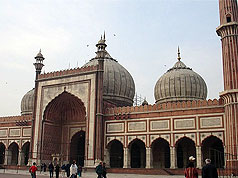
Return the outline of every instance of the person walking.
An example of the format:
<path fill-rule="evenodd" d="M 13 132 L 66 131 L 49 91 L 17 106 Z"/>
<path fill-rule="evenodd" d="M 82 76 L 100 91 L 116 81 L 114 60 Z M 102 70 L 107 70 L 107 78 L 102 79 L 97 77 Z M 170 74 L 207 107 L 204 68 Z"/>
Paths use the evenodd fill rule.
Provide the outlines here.
<path fill-rule="evenodd" d="M 81 177 L 82 175 L 82 167 L 79 163 L 78 170 L 78 176 Z"/>
<path fill-rule="evenodd" d="M 31 177 L 34 178 L 36 178 L 36 173 L 37 169 L 35 161 L 31 167 L 30 166 L 29 172 L 31 173 Z"/>
<path fill-rule="evenodd" d="M 69 176 L 70 178 L 70 166 L 72 166 L 68 163 L 65 168 L 65 170 L 68 178 Z"/>
<path fill-rule="evenodd" d="M 44 171 L 45 173 L 46 171 L 47 165 L 44 163 L 43 167 Z"/>
<path fill-rule="evenodd" d="M 60 167 L 58 163 L 55 168 L 56 178 L 59 178 Z"/>
<path fill-rule="evenodd" d="M 52 163 L 53 162 L 51 162 L 48 167 L 50 175 L 50 178 L 53 178 L 54 167 Z"/>
<path fill-rule="evenodd" d="M 102 174 L 103 178 L 106 178 L 107 171 L 106 168 L 106 164 L 107 163 L 103 162 L 102 170 Z"/>
<path fill-rule="evenodd" d="M 77 168 L 76 162 L 74 159 L 73 162 L 70 168 L 70 170 L 71 178 L 77 178 L 78 166 Z"/>
<path fill-rule="evenodd" d="M 102 166 L 102 162 L 100 162 L 98 166 L 96 168 L 96 172 L 98 176 L 98 178 L 102 178 L 102 173 L 103 171 Z"/>
<path fill-rule="evenodd" d="M 184 172 L 186 178 L 198 178 L 198 172 L 194 165 L 195 158 L 192 156 L 189 157 L 189 162 Z"/>
<path fill-rule="evenodd" d="M 211 160 L 210 159 L 206 159 L 205 161 L 206 165 L 204 167 L 203 165 L 202 172 L 202 178 L 218 178 L 218 175 L 217 170 L 215 166 L 211 164 Z"/>

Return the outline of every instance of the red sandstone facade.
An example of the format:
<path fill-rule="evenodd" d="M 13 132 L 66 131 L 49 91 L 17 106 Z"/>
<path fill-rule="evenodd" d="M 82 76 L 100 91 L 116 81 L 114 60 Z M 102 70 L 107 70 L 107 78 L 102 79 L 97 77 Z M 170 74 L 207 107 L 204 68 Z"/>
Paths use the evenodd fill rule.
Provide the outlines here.
<path fill-rule="evenodd" d="M 6 117 L 0 117 L 0 164 L 11 165 L 27 165 L 34 161 L 38 164 L 54 161 L 62 164 L 76 159 L 78 163 L 86 167 L 94 167 L 100 160 L 104 160 L 110 168 L 152 168 L 156 169 L 165 168 L 175 169 L 185 167 L 188 161 L 188 157 L 192 155 L 196 158 L 196 167 L 201 168 L 205 159 L 209 157 L 217 167 L 228 167 L 233 173 L 238 166 L 237 156 L 238 148 L 238 126 L 237 117 L 238 103 L 238 12 L 236 0 L 220 0 L 220 25 L 217 29 L 217 34 L 221 36 L 223 60 L 224 91 L 220 93 L 221 98 L 217 100 L 200 100 L 177 102 L 169 102 L 151 105 L 131 106 L 117 107 L 118 103 L 105 99 L 104 87 L 104 74 L 107 70 L 104 63 L 110 61 L 114 62 L 106 50 L 105 37 L 97 44 L 98 49 L 96 58 L 98 61 L 97 65 L 87 66 L 80 68 L 41 74 L 41 69 L 43 65 L 43 56 L 40 52 L 36 58 L 36 77 L 34 95 L 34 106 L 31 114 L 24 114 L 20 116 Z"/>
<path fill-rule="evenodd" d="M 228 155 L 227 161 L 228 167 L 233 168 L 231 169 L 236 169 L 238 164 L 237 158 L 238 144 L 237 146 L 238 140 L 238 125 L 237 121 L 238 117 L 237 113 L 238 105 L 237 103 L 238 99 L 238 50 L 238 9 L 236 0 L 219 0 L 220 18 L 220 25 L 217 29 L 217 34 L 221 37 L 222 45 L 223 68 L 224 84 L 224 91 L 219 94 L 224 99 L 225 118 L 226 124 L 226 142 L 225 144 L 227 149 Z"/>

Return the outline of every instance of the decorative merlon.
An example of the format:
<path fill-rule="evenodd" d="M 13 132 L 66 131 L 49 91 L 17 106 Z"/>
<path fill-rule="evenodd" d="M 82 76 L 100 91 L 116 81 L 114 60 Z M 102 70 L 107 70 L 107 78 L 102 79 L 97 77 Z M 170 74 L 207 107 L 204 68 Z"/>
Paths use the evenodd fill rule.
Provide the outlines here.
<path fill-rule="evenodd" d="M 46 73 L 40 74 L 38 78 L 39 79 L 45 79 L 55 77 L 57 77 L 69 75 L 78 74 L 86 72 L 97 71 L 98 69 L 98 65 L 94 65 L 96 66 L 90 66 L 78 68 L 63 70 L 57 71 Z"/>
<path fill-rule="evenodd" d="M 177 110 L 193 108 L 204 108 L 208 107 L 217 106 L 223 107 L 224 106 L 223 101 L 222 99 L 217 100 L 217 99 L 212 100 L 208 99 L 210 100 L 203 100 L 176 102 L 171 102 L 159 104 L 149 105 L 134 106 L 120 107 L 110 108 L 106 109 L 106 111 L 105 115 L 112 115 L 110 114 L 119 115 L 125 115 L 127 116 L 122 118 L 129 118 L 131 113 L 155 111 L 166 110 Z"/>

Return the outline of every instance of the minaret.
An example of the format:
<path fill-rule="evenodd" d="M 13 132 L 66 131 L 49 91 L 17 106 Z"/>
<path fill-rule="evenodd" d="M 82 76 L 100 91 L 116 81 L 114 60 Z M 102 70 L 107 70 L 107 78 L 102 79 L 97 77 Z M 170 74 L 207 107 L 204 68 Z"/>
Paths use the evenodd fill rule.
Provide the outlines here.
<path fill-rule="evenodd" d="M 226 132 L 225 137 L 225 144 L 227 156 L 226 164 L 228 168 L 234 171 L 238 164 L 238 156 L 237 158 L 238 150 L 238 13 L 237 0 L 219 0 L 220 24 L 220 26 L 216 29 L 217 33 L 221 38 L 222 46 L 223 72 L 224 82 L 224 91 L 220 93 L 220 97 L 224 100 Z"/>
<path fill-rule="evenodd" d="M 41 49 L 38 54 L 37 54 L 35 58 L 36 60 L 36 61 L 33 65 L 35 66 L 36 72 L 36 81 L 38 79 L 38 75 L 40 74 L 43 67 L 44 66 L 43 61 L 45 59 L 41 53 Z"/>
<path fill-rule="evenodd" d="M 32 119 L 31 137 L 30 154 L 30 162 L 33 163 L 31 162 L 36 162 L 38 154 L 37 156 L 34 154 L 37 154 L 33 152 L 33 145 L 34 147 L 33 143 L 34 139 L 33 137 L 35 134 L 34 135 L 35 129 L 35 124 L 37 101 L 38 85 L 38 77 L 40 74 L 43 67 L 44 66 L 43 61 L 45 59 L 42 54 L 40 49 L 39 54 L 37 54 L 35 58 L 36 62 L 32 64 L 35 66 L 36 71 L 35 82 L 34 99 L 34 103 Z"/>
<path fill-rule="evenodd" d="M 95 160 L 97 164 L 98 162 L 103 160 L 103 137 L 104 139 L 103 132 L 103 82 L 104 64 L 104 60 L 106 52 L 105 48 L 108 46 L 105 43 L 106 39 L 105 38 L 105 33 L 104 31 L 104 35 L 99 41 L 97 45 L 96 43 L 97 50 L 96 54 L 97 54 L 95 58 L 99 59 L 98 60 L 98 65 L 97 80 L 97 84 L 96 103 L 97 106 L 96 111 L 96 141 L 95 146 L 96 144 L 96 149 Z"/>

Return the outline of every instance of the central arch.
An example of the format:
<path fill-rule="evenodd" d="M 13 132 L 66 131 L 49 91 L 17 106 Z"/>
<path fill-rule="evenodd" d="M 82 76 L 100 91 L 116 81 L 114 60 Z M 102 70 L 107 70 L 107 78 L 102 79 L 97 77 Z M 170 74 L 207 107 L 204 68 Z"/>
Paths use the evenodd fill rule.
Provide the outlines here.
<path fill-rule="evenodd" d="M 69 159 L 71 163 L 73 160 L 77 161 L 75 162 L 81 166 L 84 166 L 85 150 L 85 132 L 83 131 L 79 131 L 81 132 L 78 132 L 72 137 L 70 145 L 70 157 Z"/>
<path fill-rule="evenodd" d="M 43 131 L 42 158 L 44 160 L 52 160 L 52 154 L 58 154 L 62 155 L 63 161 L 69 161 L 69 150 L 70 146 L 69 145 L 71 141 L 68 136 L 69 131 L 67 130 L 75 124 L 79 124 L 84 127 L 86 126 L 86 118 L 85 120 L 86 113 L 86 109 L 83 102 L 77 97 L 65 91 L 56 97 L 47 105 L 43 116 L 44 120 L 43 127 Z M 83 137 L 85 137 L 85 133 L 84 135 Z"/>
<path fill-rule="evenodd" d="M 131 168 L 145 168 L 146 162 L 146 151 L 144 142 L 138 139 L 136 139 L 132 141 L 129 146 L 131 158 Z"/>

